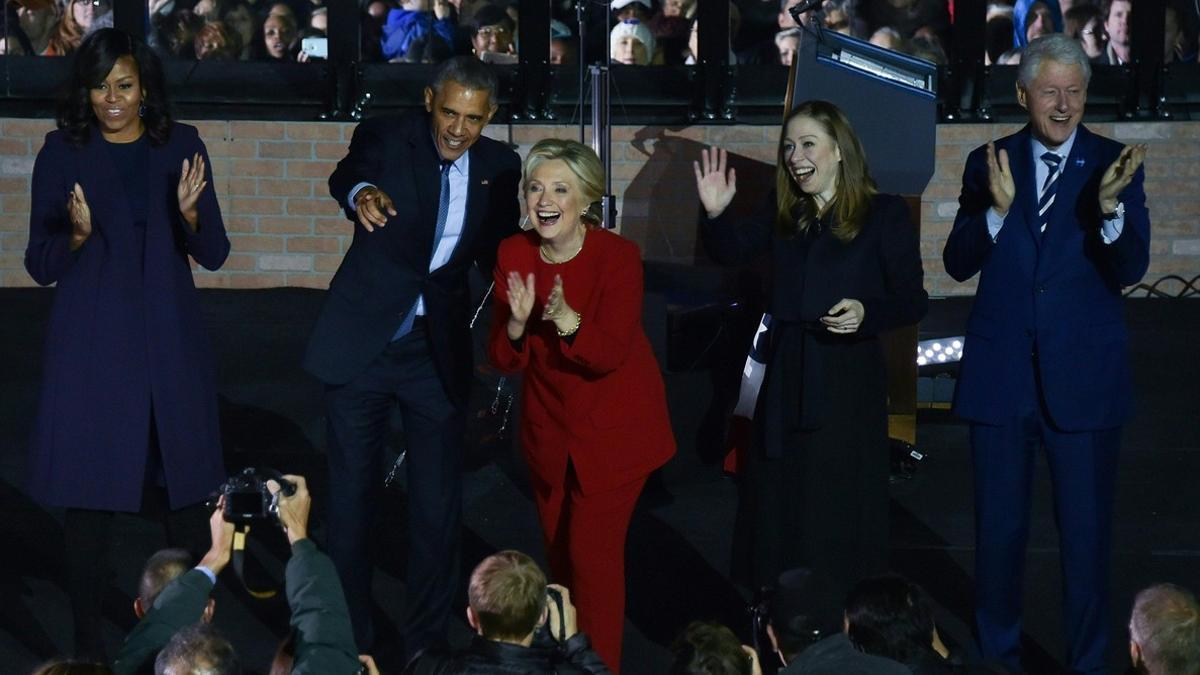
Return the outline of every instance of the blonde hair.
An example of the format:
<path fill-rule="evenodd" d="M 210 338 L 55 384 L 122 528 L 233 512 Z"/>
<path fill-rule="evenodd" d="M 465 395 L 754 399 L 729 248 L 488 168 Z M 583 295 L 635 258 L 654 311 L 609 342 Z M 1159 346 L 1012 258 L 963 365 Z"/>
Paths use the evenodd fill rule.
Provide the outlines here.
<path fill-rule="evenodd" d="M 505 550 L 485 558 L 471 573 L 468 591 L 469 604 L 479 622 L 483 636 L 490 639 L 523 639 L 532 633 L 540 620 L 546 605 L 546 577 L 534 560 L 525 554 L 514 550 Z"/>
<path fill-rule="evenodd" d="M 523 169 L 522 192 L 524 193 L 532 173 L 541 163 L 551 160 L 562 160 L 578 181 L 578 188 L 588 209 L 583 218 L 590 224 L 596 224 L 599 220 L 599 200 L 604 195 L 605 179 L 603 166 L 594 151 L 588 146 L 573 140 L 551 139 L 543 139 L 535 144 L 525 158 Z"/>

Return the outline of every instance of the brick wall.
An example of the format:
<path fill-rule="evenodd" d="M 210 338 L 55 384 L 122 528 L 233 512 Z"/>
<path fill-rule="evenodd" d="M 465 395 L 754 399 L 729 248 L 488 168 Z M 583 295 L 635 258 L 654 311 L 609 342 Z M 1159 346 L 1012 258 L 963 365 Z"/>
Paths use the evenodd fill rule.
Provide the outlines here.
<path fill-rule="evenodd" d="M 223 269 L 214 273 L 197 269 L 197 284 L 208 287 L 251 288 L 282 286 L 325 287 L 349 243 L 351 227 L 328 194 L 325 181 L 350 141 L 352 125 L 331 123 L 194 121 L 207 145 L 232 252 Z M 738 173 L 740 208 L 754 208 L 771 187 L 777 128 L 750 126 L 697 126 L 689 127 L 617 127 L 613 133 L 613 191 L 617 196 L 621 232 L 641 245 L 648 259 L 692 264 L 702 259 L 695 226 L 698 210 L 691 163 L 705 145 L 719 145 L 731 151 Z M 1092 130 L 1125 142 L 1148 142 L 1147 186 L 1153 229 L 1149 280 L 1175 273 L 1189 279 L 1200 272 L 1200 122 L 1092 124 Z M 940 252 L 954 216 L 963 161 L 970 150 L 988 138 L 1010 133 L 1014 125 L 943 125 L 938 127 L 937 169 L 922 198 L 922 248 L 929 292 L 936 296 L 970 294 L 975 285 L 954 283 L 942 270 Z M 22 267 L 28 225 L 29 177 L 44 134 L 54 126 L 50 120 L 2 119 L 0 129 L 0 286 L 28 286 L 34 284 Z M 515 144 L 522 154 L 538 139 L 549 136 L 576 138 L 577 126 L 490 126 L 487 135 Z"/>

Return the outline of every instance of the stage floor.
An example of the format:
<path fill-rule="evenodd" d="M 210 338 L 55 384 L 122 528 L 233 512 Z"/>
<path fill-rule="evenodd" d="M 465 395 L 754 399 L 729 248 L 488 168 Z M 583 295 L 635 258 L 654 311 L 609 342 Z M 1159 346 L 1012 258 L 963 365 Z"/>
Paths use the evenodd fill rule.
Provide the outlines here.
<path fill-rule="evenodd" d="M 1110 660 L 1115 672 L 1125 669 L 1128 610 L 1136 589 L 1169 580 L 1200 592 L 1200 520 L 1195 487 L 1200 470 L 1200 367 L 1195 348 L 1200 337 L 1200 301 L 1127 299 L 1138 411 L 1124 433 L 1114 533 Z M 707 368 L 665 374 L 679 454 L 649 485 L 632 523 L 628 549 L 628 600 L 624 672 L 634 675 L 665 672 L 670 640 L 692 619 L 716 619 L 746 634 L 745 590 L 728 581 L 731 533 L 736 501 L 735 483 L 721 473 L 716 440 L 727 373 Z M 306 335 L 320 303 L 320 292 L 298 289 L 204 292 L 202 298 L 218 361 L 224 445 L 230 470 L 262 465 L 308 476 L 314 497 L 315 538 L 321 540 L 327 481 L 320 385 L 298 368 Z M 40 508 L 23 493 L 29 425 L 34 411 L 51 290 L 0 288 L 0 512 L 0 535 L 6 552 L 0 574 L 0 673 L 26 673 L 41 660 L 70 651 L 70 608 L 62 579 L 61 514 Z M 892 505 L 891 567 L 923 585 L 939 606 L 939 621 L 951 638 L 969 642 L 973 554 L 972 490 L 966 427 L 942 410 L 922 410 L 918 418 L 918 446 L 926 455 L 914 480 L 894 487 Z M 465 478 L 464 575 L 484 556 L 502 548 L 519 548 L 543 560 L 540 536 L 523 463 L 504 441 L 470 449 Z M 1044 461 L 1039 466 L 1025 583 L 1026 646 L 1030 673 L 1058 673 L 1063 652 L 1057 538 Z M 264 672 L 288 621 L 283 600 L 258 601 L 233 588 L 230 575 L 217 586 L 217 625 L 231 636 L 249 672 Z M 125 516 L 116 522 L 112 564 L 115 574 L 107 599 L 107 634 L 112 652 L 135 620 L 131 608 L 141 564 L 165 543 L 158 523 Z M 379 533 L 380 557 L 375 583 L 377 614 L 385 626 L 398 617 L 403 591 L 403 492 L 389 492 Z M 921 337 L 961 334 L 970 299 L 933 300 Z M 287 553 L 281 533 L 258 527 L 250 536 L 266 575 L 279 575 Z M 493 397 L 482 380 L 472 410 L 485 409 Z M 495 430 L 495 420 L 485 416 L 473 423 L 475 436 Z M 395 654 L 380 653 L 385 673 L 400 672 Z M 463 642 L 469 633 L 464 620 L 455 621 L 451 639 Z"/>

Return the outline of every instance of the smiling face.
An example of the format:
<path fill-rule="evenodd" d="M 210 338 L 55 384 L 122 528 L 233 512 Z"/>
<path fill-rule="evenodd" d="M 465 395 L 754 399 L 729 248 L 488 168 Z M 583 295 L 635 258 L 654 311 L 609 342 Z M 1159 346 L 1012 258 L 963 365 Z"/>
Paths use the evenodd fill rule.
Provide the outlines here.
<path fill-rule="evenodd" d="M 463 155 L 478 138 L 498 108 L 491 100 L 487 90 L 468 88 L 452 79 L 442 84 L 440 91 L 435 92 L 429 86 L 425 90 L 425 106 L 430 115 L 435 144 L 442 159 L 453 162 Z"/>
<path fill-rule="evenodd" d="M 537 164 L 526 179 L 525 190 L 526 207 L 532 224 L 543 240 L 562 243 L 573 242 L 583 228 L 581 213 L 585 206 L 585 199 L 580 190 L 578 179 L 565 161 L 558 159 L 547 159 Z"/>
<path fill-rule="evenodd" d="M 1082 117 L 1087 97 L 1087 85 L 1081 67 L 1047 59 L 1040 64 L 1036 76 L 1026 89 L 1019 81 L 1017 87 L 1018 102 L 1029 112 L 1031 128 L 1035 137 L 1050 149 L 1056 148 L 1064 143 L 1076 129 Z"/>
<path fill-rule="evenodd" d="M 841 151 L 834 139 L 816 119 L 802 115 L 787 122 L 782 148 L 782 159 L 793 179 L 803 192 L 814 197 L 820 208 L 835 198 L 841 161 Z"/>
<path fill-rule="evenodd" d="M 126 55 L 117 59 L 105 80 L 90 90 L 90 100 L 93 112 L 105 139 L 114 142 L 129 142 L 137 139 L 142 133 L 144 127 L 138 112 L 144 94 L 142 90 L 137 65 L 132 56 Z"/>
<path fill-rule="evenodd" d="M 510 53 L 513 47 L 512 38 L 512 32 L 505 23 L 479 27 L 472 40 L 474 49 L 476 54 L 481 54 L 485 52 L 502 53 Z"/>

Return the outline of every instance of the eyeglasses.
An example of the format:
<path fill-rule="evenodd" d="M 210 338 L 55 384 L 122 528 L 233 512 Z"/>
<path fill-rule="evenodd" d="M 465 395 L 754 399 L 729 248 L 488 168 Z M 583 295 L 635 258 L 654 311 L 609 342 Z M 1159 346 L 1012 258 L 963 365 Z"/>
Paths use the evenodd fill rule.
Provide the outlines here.
<path fill-rule="evenodd" d="M 500 37 L 508 35 L 510 33 L 509 29 L 502 26 L 484 26 L 486 27 L 481 27 L 476 31 L 476 35 L 486 37 L 490 37 L 495 36 Z"/>
<path fill-rule="evenodd" d="M 97 8 L 102 7 L 106 7 L 110 6 L 111 2 L 110 0 L 73 0 L 73 4 L 81 4 L 90 5 Z"/>

